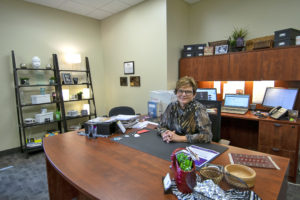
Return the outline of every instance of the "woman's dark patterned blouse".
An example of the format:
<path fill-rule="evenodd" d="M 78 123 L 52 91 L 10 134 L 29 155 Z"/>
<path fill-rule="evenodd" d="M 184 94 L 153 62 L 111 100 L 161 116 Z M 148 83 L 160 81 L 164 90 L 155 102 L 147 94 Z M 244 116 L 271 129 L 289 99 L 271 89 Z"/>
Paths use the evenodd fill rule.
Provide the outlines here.
<path fill-rule="evenodd" d="M 197 101 L 194 100 L 189 103 L 182 110 L 178 101 L 170 103 L 162 116 L 158 128 L 159 132 L 162 133 L 167 130 L 175 131 L 179 135 L 183 136 L 184 135 L 186 136 L 189 143 L 204 143 L 211 142 L 212 138 L 211 126 L 211 122 L 204 106 Z"/>

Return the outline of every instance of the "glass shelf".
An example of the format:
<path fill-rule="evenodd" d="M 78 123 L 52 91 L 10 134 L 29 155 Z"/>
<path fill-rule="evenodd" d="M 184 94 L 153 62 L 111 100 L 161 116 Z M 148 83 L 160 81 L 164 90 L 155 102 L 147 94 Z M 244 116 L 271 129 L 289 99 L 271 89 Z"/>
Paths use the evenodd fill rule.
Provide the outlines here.
<path fill-rule="evenodd" d="M 90 99 L 79 99 L 81 100 L 77 99 L 65 101 L 63 102 L 73 102 L 80 101 L 89 100 L 93 100 L 93 98 L 88 98 Z"/>
<path fill-rule="evenodd" d="M 20 105 L 23 107 L 32 106 L 45 105 L 49 104 L 60 103 L 60 101 L 55 101 L 53 102 L 46 103 L 36 104 L 28 104 Z"/>
<path fill-rule="evenodd" d="M 91 115 L 87 115 L 81 116 L 82 115 L 72 117 L 66 116 L 66 118 L 64 119 L 68 120 L 81 118 L 93 116 L 97 116 L 94 114 L 89 114 Z"/>
<path fill-rule="evenodd" d="M 52 85 L 48 84 L 38 84 L 34 85 L 21 85 L 17 86 L 21 88 L 22 87 L 46 87 L 57 86 L 57 84 L 50 84 Z"/>
<path fill-rule="evenodd" d="M 58 70 L 61 72 L 88 72 L 90 71 L 84 70 Z"/>
<path fill-rule="evenodd" d="M 61 120 L 53 120 L 53 121 L 41 123 L 37 123 L 27 124 L 23 123 L 23 127 L 26 128 L 31 127 L 44 125 L 51 124 L 63 121 Z"/>
<path fill-rule="evenodd" d="M 16 70 L 29 70 L 33 71 L 38 70 L 51 71 L 55 70 L 52 68 L 48 69 L 44 68 L 37 68 L 39 69 L 31 68 L 16 68 Z"/>

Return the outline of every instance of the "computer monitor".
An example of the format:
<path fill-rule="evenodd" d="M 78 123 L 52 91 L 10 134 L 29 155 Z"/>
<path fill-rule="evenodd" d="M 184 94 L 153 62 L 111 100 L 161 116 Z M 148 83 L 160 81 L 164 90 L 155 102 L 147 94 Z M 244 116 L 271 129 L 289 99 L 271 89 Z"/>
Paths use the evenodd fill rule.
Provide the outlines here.
<path fill-rule="evenodd" d="M 293 109 L 297 96 L 298 92 L 298 88 L 290 88 L 286 89 L 284 88 L 268 87 L 266 89 L 262 105 L 266 107 L 275 107 L 280 106 L 286 109 Z"/>
<path fill-rule="evenodd" d="M 196 95 L 195 99 L 198 100 L 207 100 L 216 101 L 217 99 L 217 93 L 216 88 L 198 88 L 196 91 Z"/>

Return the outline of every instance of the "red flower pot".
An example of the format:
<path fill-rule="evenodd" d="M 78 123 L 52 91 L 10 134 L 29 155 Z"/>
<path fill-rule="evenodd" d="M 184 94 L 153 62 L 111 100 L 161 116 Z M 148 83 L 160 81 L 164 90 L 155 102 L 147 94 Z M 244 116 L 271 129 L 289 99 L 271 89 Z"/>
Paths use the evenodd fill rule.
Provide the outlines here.
<path fill-rule="evenodd" d="M 174 150 L 171 156 L 172 166 L 172 168 L 174 172 L 176 184 L 178 188 L 179 191 L 183 193 L 191 193 L 192 191 L 192 190 L 196 184 L 196 182 L 195 163 L 193 162 L 192 166 L 192 170 L 188 171 L 183 171 L 180 167 L 177 160 L 176 156 L 176 152 L 177 152 L 184 149 L 185 148 L 178 148 Z"/>

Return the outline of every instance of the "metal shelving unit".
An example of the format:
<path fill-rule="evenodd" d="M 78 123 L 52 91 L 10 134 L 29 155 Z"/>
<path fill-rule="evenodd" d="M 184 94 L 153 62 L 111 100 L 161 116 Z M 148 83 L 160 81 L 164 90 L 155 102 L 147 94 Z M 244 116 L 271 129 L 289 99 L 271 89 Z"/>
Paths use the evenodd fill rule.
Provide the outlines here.
<path fill-rule="evenodd" d="M 16 104 L 17 113 L 18 119 L 18 125 L 21 151 L 27 153 L 34 151 L 41 150 L 43 145 L 37 146 L 28 147 L 27 139 L 27 135 L 26 130 L 33 127 L 42 126 L 52 124 L 57 124 L 58 129 L 61 133 L 68 132 L 67 121 L 75 119 L 86 118 L 90 119 L 93 117 L 97 117 L 96 110 L 94 94 L 89 63 L 87 56 L 85 59 L 86 70 L 74 70 L 60 69 L 59 66 L 57 55 L 55 54 L 52 55 L 53 61 L 53 68 L 49 69 L 43 68 L 33 69 L 35 68 L 17 68 L 16 63 L 15 55 L 14 51 L 11 51 L 13 70 L 15 88 Z M 56 110 L 60 111 L 61 115 L 59 120 L 55 120 L 47 122 L 39 123 L 24 123 L 24 108 L 31 109 L 31 107 L 47 105 L 50 104 L 56 104 Z M 54 87 L 56 98 L 50 102 L 46 103 L 34 104 L 30 103 L 22 104 L 20 92 L 23 88 L 36 88 L 39 87 Z M 54 73 L 54 76 L 56 80 L 56 84 L 41 84 L 23 85 L 19 84 L 19 80 L 18 71 L 40 71 L 45 72 L 49 71 Z M 87 99 L 77 99 L 65 101 L 63 99 L 62 86 L 69 86 L 76 87 L 74 86 L 86 85 L 90 89 L 91 97 Z M 65 107 L 65 103 L 75 103 L 81 101 L 87 101 L 89 105 L 90 114 L 86 115 L 80 115 L 72 117 L 66 115 Z M 75 84 L 62 84 L 61 77 L 60 78 L 61 72 L 65 72 L 86 73 L 86 82 Z M 91 106 L 91 105 L 93 105 L 93 111 Z"/>
<path fill-rule="evenodd" d="M 62 110 L 62 118 L 66 133 L 68 130 L 67 125 L 67 121 L 74 119 L 85 118 L 91 119 L 92 117 L 96 118 L 97 116 L 94 94 L 91 75 L 88 57 L 85 57 L 85 62 L 86 70 L 76 70 L 60 69 L 58 61 L 58 58 L 56 54 L 53 54 L 53 61 L 56 71 L 56 75 L 57 73 L 56 79 L 58 82 L 58 89 L 61 95 L 60 94 L 60 99 Z M 87 99 L 81 99 L 67 100 L 65 101 L 63 100 L 62 89 L 63 86 L 70 86 L 74 87 L 86 84 L 88 89 L 89 87 L 92 97 Z M 65 103 L 68 103 L 77 102 L 80 101 L 88 101 L 89 106 L 90 114 L 87 115 L 69 116 L 66 115 L 65 107 Z M 71 84 L 62 84 L 62 81 L 60 77 L 61 72 L 67 72 L 84 73 L 86 74 L 86 78 L 87 82 L 83 83 Z M 93 110 L 91 109 L 91 105 L 93 105 Z"/>
<path fill-rule="evenodd" d="M 51 124 L 57 124 L 58 129 L 62 134 L 62 123 L 61 125 L 62 120 L 55 120 L 47 122 L 41 123 L 25 123 L 24 120 L 24 113 L 23 108 L 28 107 L 32 107 L 39 106 L 43 105 L 56 104 L 56 110 L 60 111 L 61 109 L 61 102 L 56 100 L 48 103 L 34 104 L 22 104 L 21 98 L 20 91 L 23 88 L 48 87 L 54 87 L 55 92 L 57 97 L 58 97 L 62 94 L 59 93 L 58 87 L 59 89 L 59 84 L 47 84 L 25 85 L 20 85 L 19 82 L 19 78 L 18 71 L 50 71 L 54 73 L 54 77 L 57 77 L 57 71 L 55 68 L 51 69 L 45 69 L 37 68 L 39 69 L 29 68 L 17 68 L 16 63 L 16 61 L 14 51 L 11 51 L 13 70 L 15 90 L 16 102 L 16 106 L 18 118 L 18 123 L 20 142 L 20 147 L 22 152 L 28 153 L 34 151 L 42 150 L 42 145 L 36 146 L 28 146 L 27 137 L 27 130 L 33 127 L 46 125 Z"/>

